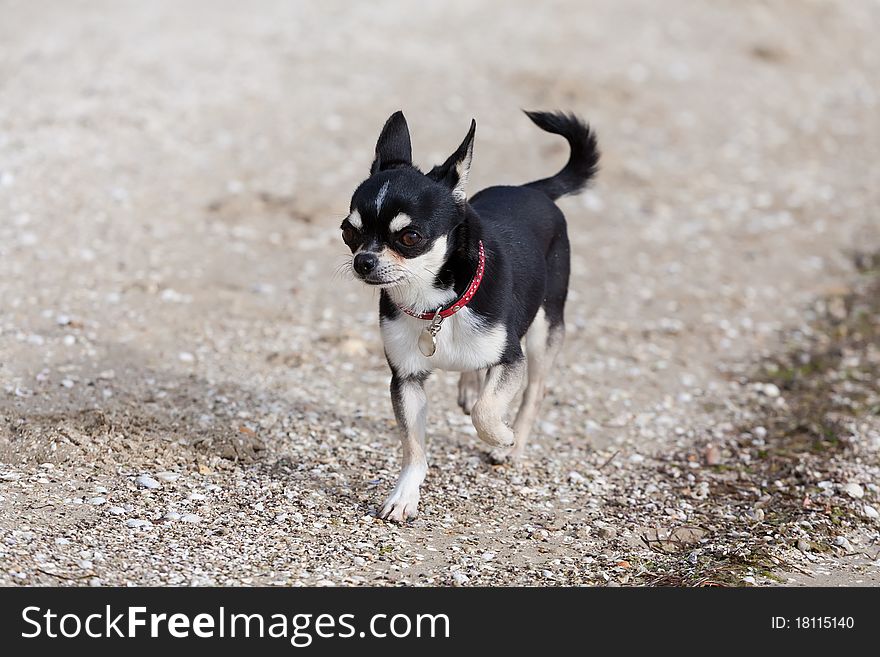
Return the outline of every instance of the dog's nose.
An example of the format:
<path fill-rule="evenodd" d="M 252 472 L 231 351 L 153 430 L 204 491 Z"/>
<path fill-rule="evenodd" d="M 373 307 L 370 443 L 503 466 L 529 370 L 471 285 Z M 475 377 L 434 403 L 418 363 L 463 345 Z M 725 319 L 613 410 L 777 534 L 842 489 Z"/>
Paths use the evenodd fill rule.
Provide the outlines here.
<path fill-rule="evenodd" d="M 356 255 L 354 258 L 353 265 L 356 272 L 362 276 L 366 275 L 375 269 L 378 263 L 378 259 L 375 253 L 365 252 Z"/>

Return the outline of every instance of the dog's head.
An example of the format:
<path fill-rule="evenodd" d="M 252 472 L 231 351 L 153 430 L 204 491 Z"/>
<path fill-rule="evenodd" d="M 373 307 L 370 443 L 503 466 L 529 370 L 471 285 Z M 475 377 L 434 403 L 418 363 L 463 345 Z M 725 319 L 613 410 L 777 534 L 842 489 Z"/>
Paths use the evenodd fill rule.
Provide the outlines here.
<path fill-rule="evenodd" d="M 379 137 L 369 177 L 356 189 L 351 200 L 350 213 L 341 226 L 343 240 L 354 255 L 351 266 L 355 276 L 367 284 L 399 292 L 409 291 L 419 297 L 419 291 L 434 288 L 438 275 L 454 246 L 454 232 L 464 222 L 466 209 L 466 184 L 472 156 L 476 123 L 472 121 L 469 132 L 460 146 L 446 161 L 425 174 L 413 165 L 409 130 L 402 112 L 398 111 L 388 119 Z"/>

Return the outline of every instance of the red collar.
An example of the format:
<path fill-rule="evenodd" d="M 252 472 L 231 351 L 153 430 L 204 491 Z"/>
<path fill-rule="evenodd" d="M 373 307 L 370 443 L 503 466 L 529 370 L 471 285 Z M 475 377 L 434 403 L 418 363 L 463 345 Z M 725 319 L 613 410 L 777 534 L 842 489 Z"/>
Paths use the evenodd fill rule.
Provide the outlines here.
<path fill-rule="evenodd" d="M 477 269 L 473 278 L 470 284 L 463 294 L 451 305 L 437 311 L 422 313 L 416 313 L 406 307 L 398 305 L 401 310 L 407 314 L 413 317 L 424 320 L 430 320 L 434 319 L 439 315 L 440 318 L 444 319 L 456 313 L 467 305 L 479 288 L 485 271 L 485 252 L 482 240 L 479 240 L 479 260 Z"/>

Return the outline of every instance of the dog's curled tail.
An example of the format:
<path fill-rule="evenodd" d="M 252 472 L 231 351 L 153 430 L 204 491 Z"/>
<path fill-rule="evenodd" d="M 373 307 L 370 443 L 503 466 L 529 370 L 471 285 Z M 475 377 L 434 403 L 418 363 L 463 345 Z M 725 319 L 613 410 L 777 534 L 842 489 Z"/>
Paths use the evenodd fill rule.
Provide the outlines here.
<path fill-rule="evenodd" d="M 539 127 L 545 131 L 563 136 L 568 142 L 571 150 L 569 159 L 565 166 L 554 176 L 535 181 L 524 186 L 538 189 L 554 200 L 562 196 L 580 192 L 597 172 L 600 155 L 595 134 L 587 124 L 575 115 L 562 112 L 541 112 L 525 111 L 526 115 Z"/>

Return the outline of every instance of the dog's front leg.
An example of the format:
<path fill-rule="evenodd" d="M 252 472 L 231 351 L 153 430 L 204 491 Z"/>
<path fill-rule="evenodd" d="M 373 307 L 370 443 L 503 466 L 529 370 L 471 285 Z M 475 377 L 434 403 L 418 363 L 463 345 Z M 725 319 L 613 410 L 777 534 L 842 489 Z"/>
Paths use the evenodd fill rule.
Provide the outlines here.
<path fill-rule="evenodd" d="M 419 488 L 427 472 L 427 465 L 425 449 L 425 434 L 427 402 L 424 386 L 426 375 L 403 377 L 393 374 L 391 385 L 391 395 L 393 408 L 401 434 L 403 453 L 403 467 L 395 488 L 380 510 L 379 517 L 398 522 L 402 522 L 417 515 L 417 508 L 420 496 Z"/>
<path fill-rule="evenodd" d="M 526 370 L 524 357 L 520 356 L 517 360 L 496 365 L 489 368 L 484 385 L 479 398 L 473 408 L 471 416 L 475 428 L 480 439 L 495 447 L 512 447 L 514 443 L 514 432 L 506 425 L 504 418 L 509 406 L 521 388 Z"/>

